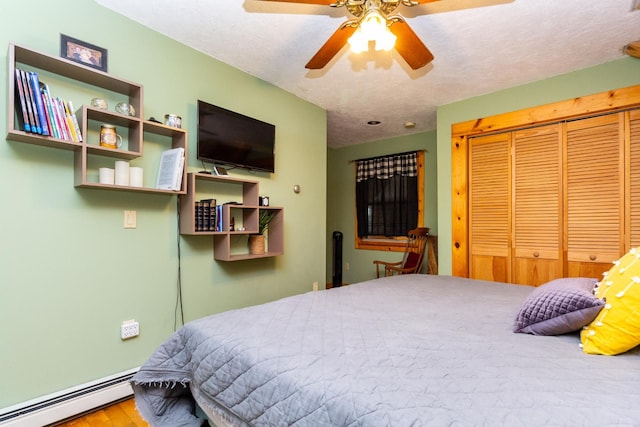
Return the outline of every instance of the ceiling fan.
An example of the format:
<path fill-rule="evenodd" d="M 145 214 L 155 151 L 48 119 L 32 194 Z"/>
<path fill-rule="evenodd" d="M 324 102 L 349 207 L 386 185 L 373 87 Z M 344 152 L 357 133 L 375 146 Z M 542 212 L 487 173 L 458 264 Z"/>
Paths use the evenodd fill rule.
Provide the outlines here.
<path fill-rule="evenodd" d="M 408 7 L 433 2 L 439 0 L 262 0 L 269 1 L 321 5 L 333 7 L 345 7 L 353 17 L 342 24 L 304 67 L 308 69 L 322 69 L 348 42 L 355 52 L 368 50 L 370 43 L 375 43 L 375 50 L 394 48 L 402 57 L 412 69 L 416 70 L 428 64 L 434 59 L 433 55 L 407 23 L 401 15 L 391 15 L 401 4 Z"/>

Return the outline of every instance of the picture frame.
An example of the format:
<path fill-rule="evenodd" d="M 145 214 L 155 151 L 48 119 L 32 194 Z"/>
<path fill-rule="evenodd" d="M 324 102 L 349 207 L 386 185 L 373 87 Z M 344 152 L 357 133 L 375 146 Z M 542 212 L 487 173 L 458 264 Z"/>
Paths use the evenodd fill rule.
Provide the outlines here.
<path fill-rule="evenodd" d="M 92 44 L 76 39 L 64 34 L 61 34 L 60 45 L 60 56 L 68 60 L 105 72 L 107 72 L 107 49 L 102 48 Z"/>

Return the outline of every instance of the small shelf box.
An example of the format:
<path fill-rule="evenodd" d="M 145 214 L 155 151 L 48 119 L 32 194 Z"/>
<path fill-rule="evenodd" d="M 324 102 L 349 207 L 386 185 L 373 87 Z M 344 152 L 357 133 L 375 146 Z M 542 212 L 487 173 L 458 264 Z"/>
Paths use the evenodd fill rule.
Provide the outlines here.
<path fill-rule="evenodd" d="M 221 261 L 235 261 L 278 256 L 284 253 L 283 237 L 284 233 L 284 209 L 280 207 L 262 207 L 258 205 L 259 189 L 259 183 L 256 181 L 226 176 L 221 176 L 203 173 L 188 173 L 187 178 L 187 193 L 180 196 L 180 233 L 184 235 L 208 235 L 213 236 L 214 258 Z M 248 244 L 244 244 L 246 251 L 238 252 L 236 248 L 238 241 L 248 240 L 249 236 L 258 232 L 259 215 L 261 210 L 267 210 L 276 211 L 276 215 L 270 223 L 266 237 L 268 249 L 264 254 L 248 254 Z M 222 229 L 201 231 L 197 228 L 196 203 L 203 198 L 210 199 L 216 199 L 216 203 L 222 204 Z M 216 192 L 204 193 L 199 190 L 200 186 L 209 188 L 209 184 L 213 185 L 218 184 L 226 186 L 230 185 L 240 188 L 241 194 L 241 200 L 236 200 L 230 205 L 218 197 Z M 232 217 L 236 220 L 232 232 L 230 220 Z"/>

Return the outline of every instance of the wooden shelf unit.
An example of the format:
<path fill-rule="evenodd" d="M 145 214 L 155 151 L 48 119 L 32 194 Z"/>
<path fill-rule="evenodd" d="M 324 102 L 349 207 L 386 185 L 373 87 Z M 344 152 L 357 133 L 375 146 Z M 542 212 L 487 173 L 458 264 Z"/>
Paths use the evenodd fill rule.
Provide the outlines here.
<path fill-rule="evenodd" d="M 123 160 L 130 160 L 142 157 L 145 132 L 167 139 L 167 149 L 182 147 L 187 153 L 187 131 L 143 120 L 143 86 L 62 58 L 42 53 L 11 43 L 8 50 L 8 127 L 7 140 L 75 151 L 74 171 L 76 187 L 152 193 L 179 194 L 186 194 L 186 163 L 183 172 L 181 191 L 161 190 L 150 187 L 136 187 L 102 184 L 89 180 L 87 171 L 91 171 L 90 162 L 91 157 L 108 157 Z M 128 116 L 112 111 L 98 109 L 83 104 L 75 113 L 78 120 L 83 138 L 83 142 L 74 142 L 26 132 L 17 128 L 16 110 L 15 71 L 17 63 L 37 71 L 41 70 L 47 73 L 122 95 L 136 111 L 136 116 Z M 89 135 L 99 133 L 100 123 L 109 123 L 126 130 L 126 148 L 110 149 L 99 146 L 98 141 L 90 141 Z"/>
<path fill-rule="evenodd" d="M 259 183 L 256 181 L 227 176 L 223 176 L 201 173 L 188 173 L 187 178 L 187 193 L 180 196 L 180 233 L 184 235 L 206 235 L 213 236 L 214 252 L 214 259 L 222 261 L 234 261 L 278 256 L 284 253 L 284 241 L 283 237 L 284 225 L 284 211 L 283 207 L 263 206 L 258 206 L 259 192 Z M 241 201 L 233 200 L 239 204 L 226 204 L 214 194 L 209 194 L 209 198 L 215 198 L 219 204 L 223 205 L 223 215 L 222 231 L 196 231 L 196 203 L 200 197 L 198 193 L 199 181 L 202 186 L 206 183 L 217 183 L 241 187 Z M 260 210 L 269 210 L 278 212 L 270 223 L 267 233 L 268 251 L 263 254 L 252 254 L 241 252 L 234 252 L 233 240 L 239 236 L 248 238 L 252 234 L 257 234 Z M 230 217 L 237 217 L 242 219 L 243 230 L 230 231 Z"/>

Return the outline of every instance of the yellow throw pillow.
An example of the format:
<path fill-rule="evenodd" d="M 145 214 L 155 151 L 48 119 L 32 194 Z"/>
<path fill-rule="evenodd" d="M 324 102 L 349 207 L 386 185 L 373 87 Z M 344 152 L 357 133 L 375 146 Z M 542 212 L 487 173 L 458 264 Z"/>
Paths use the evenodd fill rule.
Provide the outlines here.
<path fill-rule="evenodd" d="M 634 248 L 613 264 L 615 265 L 604 275 L 602 280 L 597 286 L 595 292 L 596 297 L 605 301 L 605 305 L 594 320 L 581 331 L 581 340 L 584 352 L 591 354 L 616 355 L 627 351 L 640 344 L 640 248 Z"/>

